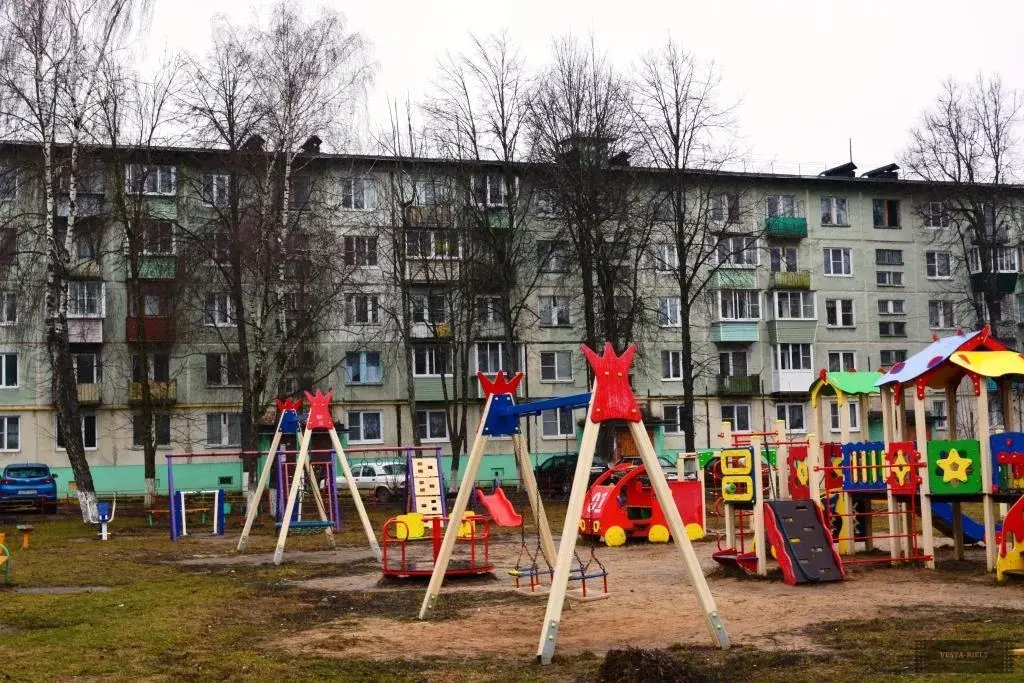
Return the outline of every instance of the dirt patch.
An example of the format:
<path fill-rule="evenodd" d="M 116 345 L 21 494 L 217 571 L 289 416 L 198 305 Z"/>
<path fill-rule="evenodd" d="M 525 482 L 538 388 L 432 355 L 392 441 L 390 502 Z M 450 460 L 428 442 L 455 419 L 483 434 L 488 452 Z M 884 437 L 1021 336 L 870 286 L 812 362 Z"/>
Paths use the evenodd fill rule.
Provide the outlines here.
<path fill-rule="evenodd" d="M 36 587 L 14 588 L 10 591 L 14 593 L 31 594 L 70 594 L 89 593 L 108 592 L 112 588 L 105 586 L 52 586 L 50 587 Z"/>
<path fill-rule="evenodd" d="M 375 555 L 369 550 L 346 547 L 340 547 L 335 550 L 313 551 L 286 551 L 284 563 L 326 564 L 351 563 L 368 560 L 376 561 Z M 169 563 L 187 566 L 248 566 L 273 565 L 273 553 L 264 553 L 248 554 L 234 553 L 232 554 L 197 554 L 189 558 L 170 561 Z"/>

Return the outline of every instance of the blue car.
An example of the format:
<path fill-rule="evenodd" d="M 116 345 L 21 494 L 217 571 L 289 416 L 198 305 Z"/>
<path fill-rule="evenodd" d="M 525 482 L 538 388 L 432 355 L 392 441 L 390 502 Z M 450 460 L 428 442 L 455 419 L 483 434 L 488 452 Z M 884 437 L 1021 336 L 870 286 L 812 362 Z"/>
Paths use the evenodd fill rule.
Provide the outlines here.
<path fill-rule="evenodd" d="M 0 505 L 25 505 L 38 506 L 42 512 L 55 512 L 57 507 L 57 492 L 55 478 L 46 464 L 8 464 L 0 477 Z"/>

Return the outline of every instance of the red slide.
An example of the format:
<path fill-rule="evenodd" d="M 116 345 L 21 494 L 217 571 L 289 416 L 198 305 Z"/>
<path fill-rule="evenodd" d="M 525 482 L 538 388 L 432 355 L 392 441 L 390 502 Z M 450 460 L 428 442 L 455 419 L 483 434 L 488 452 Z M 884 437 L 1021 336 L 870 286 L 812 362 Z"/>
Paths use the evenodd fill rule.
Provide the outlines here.
<path fill-rule="evenodd" d="M 477 497 L 496 525 L 504 527 L 519 527 L 522 523 L 522 516 L 517 513 L 501 487 L 497 487 L 491 495 L 485 494 L 482 489 L 477 488 Z"/>

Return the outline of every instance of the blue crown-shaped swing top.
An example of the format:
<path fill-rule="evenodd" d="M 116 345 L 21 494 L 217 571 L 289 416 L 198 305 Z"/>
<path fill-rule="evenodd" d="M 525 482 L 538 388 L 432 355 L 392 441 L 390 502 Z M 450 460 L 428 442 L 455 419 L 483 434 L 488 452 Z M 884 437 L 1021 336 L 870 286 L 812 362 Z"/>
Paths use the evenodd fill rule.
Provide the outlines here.
<path fill-rule="evenodd" d="M 564 408 L 582 408 L 588 405 L 591 397 L 590 393 L 564 396 L 515 405 L 512 394 L 496 394 L 492 396 L 489 410 L 483 428 L 483 435 L 490 437 L 507 437 L 520 433 L 519 420 L 522 416 L 533 415 L 540 415 L 543 411 Z"/>
<path fill-rule="evenodd" d="M 295 410 L 285 410 L 282 414 L 279 427 L 279 431 L 282 433 L 298 433 L 302 430 L 300 418 Z"/>

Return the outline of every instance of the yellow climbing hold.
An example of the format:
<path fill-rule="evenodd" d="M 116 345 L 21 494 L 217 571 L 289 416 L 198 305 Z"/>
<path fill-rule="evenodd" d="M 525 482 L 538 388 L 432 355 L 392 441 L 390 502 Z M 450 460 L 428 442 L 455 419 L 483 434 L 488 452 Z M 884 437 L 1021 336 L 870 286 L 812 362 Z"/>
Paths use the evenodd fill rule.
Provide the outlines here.
<path fill-rule="evenodd" d="M 969 459 L 961 457 L 956 449 L 950 449 L 946 457 L 938 460 L 936 463 L 942 471 L 942 481 L 945 483 L 952 483 L 958 481 L 965 483 L 968 481 L 968 471 L 973 462 Z"/>

